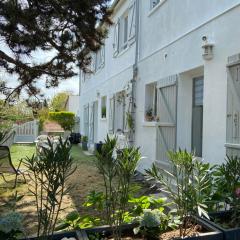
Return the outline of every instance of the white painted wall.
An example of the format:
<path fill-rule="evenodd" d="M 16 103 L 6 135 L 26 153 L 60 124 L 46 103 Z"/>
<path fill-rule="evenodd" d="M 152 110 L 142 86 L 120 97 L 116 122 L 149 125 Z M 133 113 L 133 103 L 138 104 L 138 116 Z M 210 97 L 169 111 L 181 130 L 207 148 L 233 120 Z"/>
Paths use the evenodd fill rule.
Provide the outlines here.
<path fill-rule="evenodd" d="M 76 95 L 70 95 L 68 98 L 66 106 L 68 112 L 69 111 L 75 113 L 76 116 L 79 116 L 80 112 L 79 114 L 80 102 L 80 96 Z"/>
<path fill-rule="evenodd" d="M 107 118 L 103 120 L 101 117 L 101 109 L 99 106 L 98 116 L 99 120 L 98 125 L 98 129 L 97 140 L 102 141 L 105 139 L 108 129 L 109 101 L 110 97 L 115 93 L 122 91 L 131 80 L 133 76 L 133 71 L 132 67 L 134 63 L 135 57 L 135 43 L 134 43 L 126 49 L 119 53 L 117 57 L 114 57 L 114 51 L 113 47 L 114 37 L 114 24 L 109 30 L 109 34 L 107 39 L 105 41 L 105 64 L 103 68 L 98 71 L 87 80 L 85 82 L 81 81 L 80 109 L 81 115 L 83 117 L 83 106 L 88 103 L 90 103 L 97 100 L 101 103 L 101 97 L 107 96 Z M 113 22 L 116 23 L 117 21 L 128 8 L 131 2 L 130 0 L 125 0 L 118 4 L 113 15 Z M 83 122 L 81 119 L 81 132 L 83 132 Z"/>
<path fill-rule="evenodd" d="M 139 56 L 138 69 L 137 92 L 136 100 L 137 104 L 136 113 L 136 145 L 141 147 L 142 154 L 146 157 L 141 162 L 138 169 L 142 170 L 150 166 L 156 159 L 156 123 L 144 123 L 145 103 L 145 89 L 147 84 L 157 81 L 165 77 L 177 74 L 179 78 L 178 87 L 178 99 L 177 146 L 191 150 L 192 96 L 192 78 L 204 74 L 204 103 L 203 136 L 203 158 L 212 163 L 221 163 L 226 155 L 224 146 L 226 133 L 226 123 L 227 75 L 226 66 L 228 57 L 240 52 L 239 40 L 240 36 L 240 28 L 237 27 L 240 21 L 240 0 L 167 0 L 151 11 L 148 0 L 139 0 L 140 6 Z M 106 43 L 105 56 L 105 67 L 94 75 L 91 79 L 82 84 L 80 101 L 81 117 L 83 113 L 83 105 L 99 99 L 103 96 L 107 95 L 107 117 L 108 115 L 109 97 L 114 93 L 122 90 L 127 83 L 132 79 L 133 73 L 132 67 L 135 55 L 135 44 L 119 56 L 114 59 L 112 46 L 113 40 L 113 29 L 111 28 Z M 214 58 L 209 61 L 202 60 L 202 36 L 207 36 L 209 40 L 214 42 Z M 99 111 L 98 139 L 103 141 L 107 132 L 108 120 L 101 120 Z M 115 21 L 127 8 L 130 1 L 122 1 L 121 7 L 117 8 L 113 17 Z"/>
<path fill-rule="evenodd" d="M 240 29 L 236 27 L 240 20 L 240 1 L 197 1 L 184 1 L 168 0 L 149 15 L 146 11 L 148 5 L 147 1 L 141 0 L 141 23 L 139 73 L 137 105 L 137 128 L 136 145 L 140 145 L 143 152 L 148 152 L 148 157 L 143 161 L 142 166 L 148 166 L 155 159 L 156 151 L 154 147 L 155 141 L 155 134 L 152 129 L 146 128 L 143 123 L 144 117 L 144 101 L 143 92 L 146 84 L 156 81 L 170 75 L 179 74 L 178 93 L 178 115 L 177 146 L 182 148 L 191 149 L 191 129 L 192 85 L 191 78 L 204 74 L 204 108 L 203 131 L 203 155 L 204 159 L 212 163 L 221 163 L 225 155 L 225 150 L 224 146 L 226 133 L 226 123 L 227 75 L 226 71 L 227 57 L 240 52 L 238 40 L 240 36 Z M 206 36 L 215 43 L 213 60 L 208 61 L 204 61 L 202 57 L 202 36 Z M 153 147 L 149 150 L 151 143 Z"/>

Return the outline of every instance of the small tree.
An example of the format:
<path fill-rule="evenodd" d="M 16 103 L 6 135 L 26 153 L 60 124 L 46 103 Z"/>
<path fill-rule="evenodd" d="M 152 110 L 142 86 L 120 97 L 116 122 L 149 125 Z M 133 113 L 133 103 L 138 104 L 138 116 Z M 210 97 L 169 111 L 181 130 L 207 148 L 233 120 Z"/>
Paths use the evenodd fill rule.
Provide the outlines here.
<path fill-rule="evenodd" d="M 124 215 L 128 209 L 130 188 L 130 182 L 135 171 L 138 163 L 141 158 L 141 155 L 138 148 L 130 147 L 122 150 L 116 149 L 117 140 L 116 138 L 110 139 L 108 135 L 102 147 L 101 152 L 96 154 L 97 158 L 96 164 L 99 170 L 102 175 L 104 180 L 105 192 L 105 197 L 104 195 L 106 210 L 106 222 L 112 227 L 113 231 L 114 239 L 119 240 L 121 239 L 121 226 L 124 221 Z"/>
<path fill-rule="evenodd" d="M 27 157 L 24 162 L 30 174 L 29 175 L 32 181 L 29 189 L 35 198 L 37 210 L 38 218 L 38 229 L 37 234 L 38 238 L 44 240 L 49 239 L 53 234 L 55 227 L 61 208 L 63 197 L 68 192 L 69 188 L 66 184 L 66 182 L 75 170 L 76 168 L 73 167 L 73 160 L 70 154 L 71 147 L 67 140 L 64 143 L 60 137 L 59 143 L 55 148 L 52 142 L 48 140 L 48 147 L 43 149 L 42 154 L 36 157 L 34 155 L 30 158 Z"/>

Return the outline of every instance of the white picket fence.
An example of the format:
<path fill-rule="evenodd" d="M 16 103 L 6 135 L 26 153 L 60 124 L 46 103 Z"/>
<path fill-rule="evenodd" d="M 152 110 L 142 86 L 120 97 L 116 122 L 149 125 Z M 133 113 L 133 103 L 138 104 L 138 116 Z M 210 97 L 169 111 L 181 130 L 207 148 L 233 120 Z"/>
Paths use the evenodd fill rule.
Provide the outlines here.
<path fill-rule="evenodd" d="M 14 125 L 15 136 L 14 139 L 14 143 L 33 143 L 37 137 L 38 135 L 38 121 L 36 120 L 28 122 L 18 125 Z"/>

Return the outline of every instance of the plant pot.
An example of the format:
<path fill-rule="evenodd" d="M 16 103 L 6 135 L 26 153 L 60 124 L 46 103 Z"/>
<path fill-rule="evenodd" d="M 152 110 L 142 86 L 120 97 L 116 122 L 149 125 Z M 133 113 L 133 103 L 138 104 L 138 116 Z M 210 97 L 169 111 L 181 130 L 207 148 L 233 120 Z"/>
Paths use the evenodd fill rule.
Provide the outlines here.
<path fill-rule="evenodd" d="M 65 232 L 59 233 L 54 234 L 52 238 L 50 239 L 53 240 L 61 240 L 66 237 L 67 238 L 75 238 L 77 240 L 84 240 L 84 233 L 81 232 L 83 231 L 73 231 L 69 232 Z M 35 237 L 31 237 L 33 238 L 23 238 L 19 240 L 36 240 L 39 238 Z"/>
<path fill-rule="evenodd" d="M 88 143 L 86 142 L 82 142 L 82 149 L 85 151 L 89 150 L 88 149 Z"/>
<path fill-rule="evenodd" d="M 230 211 L 219 211 L 221 212 L 217 212 L 211 213 L 209 214 L 210 218 L 210 220 L 206 219 L 205 221 L 206 221 L 213 226 L 223 232 L 223 239 L 226 240 L 239 240 L 240 238 L 240 228 L 230 228 L 228 229 L 221 226 L 213 221 L 214 218 L 227 219 L 228 219 L 232 212 Z"/>
<path fill-rule="evenodd" d="M 223 240 L 223 233 L 218 229 L 213 226 L 202 219 L 197 217 L 194 217 L 195 222 L 200 225 L 207 231 L 206 233 L 202 233 L 198 236 L 192 237 L 187 237 L 183 239 L 190 240 Z M 91 234 L 103 233 L 104 231 L 105 236 L 107 236 L 111 235 L 112 232 L 111 227 L 107 226 L 100 226 L 100 227 L 85 229 L 82 232 L 85 238 L 83 239 L 89 240 L 88 235 Z M 124 232 L 128 232 L 133 231 L 133 228 L 137 226 L 137 224 L 127 224 L 122 226 L 122 231 Z M 182 240 L 182 238 L 176 238 L 173 240 Z"/>
<path fill-rule="evenodd" d="M 101 151 L 103 143 L 101 142 L 97 143 L 95 143 L 95 150 L 96 152 L 101 153 Z"/>

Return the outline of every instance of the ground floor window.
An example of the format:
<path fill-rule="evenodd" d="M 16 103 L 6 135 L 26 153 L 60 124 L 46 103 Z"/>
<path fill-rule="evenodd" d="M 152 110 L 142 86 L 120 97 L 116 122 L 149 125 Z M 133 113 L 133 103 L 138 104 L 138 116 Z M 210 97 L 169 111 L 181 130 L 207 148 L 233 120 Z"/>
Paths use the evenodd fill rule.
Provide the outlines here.
<path fill-rule="evenodd" d="M 157 84 L 155 83 L 150 84 L 146 85 L 145 92 L 145 121 L 157 121 L 159 120 L 158 116 L 158 112 L 157 105 L 158 99 Z"/>

